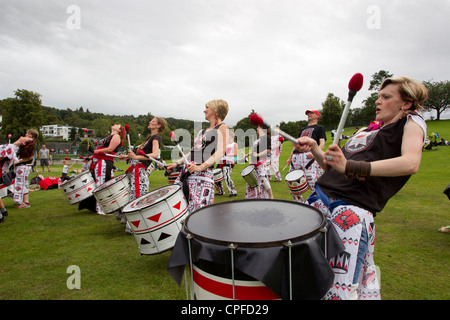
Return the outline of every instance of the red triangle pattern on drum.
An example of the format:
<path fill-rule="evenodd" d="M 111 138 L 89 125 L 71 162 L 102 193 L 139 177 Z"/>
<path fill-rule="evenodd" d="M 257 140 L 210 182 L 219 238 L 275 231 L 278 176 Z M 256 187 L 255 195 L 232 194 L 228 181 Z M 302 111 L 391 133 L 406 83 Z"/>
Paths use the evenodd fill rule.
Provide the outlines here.
<path fill-rule="evenodd" d="M 162 212 L 160 212 L 160 213 L 153 216 L 146 218 L 149 220 L 153 221 L 157 223 L 159 220 L 161 216 Z"/>
<path fill-rule="evenodd" d="M 179 210 L 180 210 L 181 206 L 181 201 L 180 201 L 175 205 L 172 207 L 176 209 Z"/>
<path fill-rule="evenodd" d="M 138 221 L 131 221 L 131 222 L 137 229 L 139 227 L 140 221 L 141 220 L 136 220 Z"/>
<path fill-rule="evenodd" d="M 76 198 L 80 197 L 81 195 L 80 194 L 76 194 L 75 197 Z"/>

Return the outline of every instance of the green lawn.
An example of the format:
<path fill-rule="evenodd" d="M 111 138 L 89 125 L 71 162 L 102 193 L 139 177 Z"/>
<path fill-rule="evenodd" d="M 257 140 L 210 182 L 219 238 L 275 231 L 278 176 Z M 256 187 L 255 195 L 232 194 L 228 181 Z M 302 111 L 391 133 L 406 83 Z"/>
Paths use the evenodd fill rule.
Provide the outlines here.
<path fill-rule="evenodd" d="M 124 232 L 124 225 L 115 220 L 115 216 L 100 216 L 84 210 L 78 211 L 78 205 L 69 205 L 61 190 L 30 192 L 31 208 L 18 210 L 10 198 L 3 199 L 9 213 L 5 223 L 0 224 L 0 299 L 60 300 L 99 299 L 172 300 L 187 299 L 184 286 L 179 288 L 165 270 L 171 251 L 159 255 L 141 256 L 132 236 Z M 450 290 L 446 287 L 449 281 L 450 235 L 437 232 L 439 227 L 450 224 L 450 201 L 442 192 L 450 182 L 448 167 L 450 156 L 450 147 L 439 147 L 438 151 L 424 151 L 420 170 L 376 217 L 376 244 L 375 261 L 381 271 L 382 298 L 389 300 L 446 300 L 450 298 Z M 69 276 L 66 269 L 73 264 L 81 268 L 81 290 L 68 290 L 66 282 Z M 437 132 L 444 138 L 450 139 L 450 121 L 428 121 L 429 132 Z M 233 175 L 239 194 L 234 200 L 244 199 L 245 184 L 239 173 L 245 165 L 236 165 Z M 282 183 L 272 183 L 275 198 L 292 200 L 287 185 Z M 162 171 L 155 171 L 150 178 L 151 188 L 155 189 L 168 184 Z M 292 147 L 287 142 L 283 148 L 280 164 L 282 169 Z M 51 174 L 46 172 L 44 176 L 61 175 L 62 166 L 53 166 Z M 228 196 L 217 196 L 215 202 L 230 201 Z M 119 168 L 126 169 L 126 164 L 119 162 Z"/>

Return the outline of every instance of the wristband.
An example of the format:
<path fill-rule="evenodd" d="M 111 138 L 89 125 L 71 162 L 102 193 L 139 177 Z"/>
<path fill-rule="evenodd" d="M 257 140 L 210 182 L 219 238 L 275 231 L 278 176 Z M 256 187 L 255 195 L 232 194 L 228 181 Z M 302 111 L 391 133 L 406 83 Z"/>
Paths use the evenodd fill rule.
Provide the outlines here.
<path fill-rule="evenodd" d="M 347 160 L 346 166 L 345 169 L 345 174 L 347 178 L 350 178 L 355 176 L 357 177 L 359 181 L 365 181 L 366 178 L 370 176 L 371 170 L 371 164 L 370 162 L 360 161 Z"/>

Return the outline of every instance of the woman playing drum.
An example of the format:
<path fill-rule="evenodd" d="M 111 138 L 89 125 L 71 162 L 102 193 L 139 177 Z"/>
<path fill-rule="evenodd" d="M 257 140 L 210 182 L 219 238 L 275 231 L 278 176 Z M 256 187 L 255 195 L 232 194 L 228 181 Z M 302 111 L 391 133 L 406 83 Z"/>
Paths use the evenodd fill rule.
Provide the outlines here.
<path fill-rule="evenodd" d="M 386 124 L 379 130 L 362 130 L 350 138 L 342 149 L 336 144 L 331 145 L 326 152 L 322 151 L 315 140 L 305 137 L 298 138 L 299 150 L 305 152 L 311 151 L 314 157 L 325 170 L 324 175 L 317 181 L 315 193 L 308 198 L 307 202 L 323 212 L 338 232 L 345 247 L 345 252 L 336 259 L 329 261 L 335 273 L 335 282 L 325 298 L 334 299 L 349 299 L 353 298 L 380 299 L 379 287 L 373 258 L 375 233 L 374 216 L 384 208 L 389 199 L 395 195 L 406 183 L 412 174 L 417 173 L 421 160 L 423 142 L 426 135 L 426 123 L 417 113 L 427 98 L 427 91 L 424 85 L 417 81 L 402 77 L 387 79 L 382 83 L 376 105 L 376 119 Z"/>
<path fill-rule="evenodd" d="M 126 172 L 129 176 L 131 184 L 130 197 L 130 201 L 132 201 L 148 192 L 149 188 L 149 183 L 147 169 L 152 162 L 149 158 L 157 159 L 160 158 L 160 152 L 162 140 L 160 133 L 163 132 L 166 126 L 166 122 L 164 118 L 158 117 L 154 117 L 149 123 L 148 128 L 151 132 L 146 141 L 137 147 L 137 151 L 136 153 L 130 150 L 127 155 L 120 155 L 119 159 L 131 159 L 130 166 Z"/>
<path fill-rule="evenodd" d="M 113 176 L 112 172 L 114 163 L 114 158 L 110 155 L 115 155 L 120 147 L 122 142 L 126 135 L 126 131 L 123 125 L 115 124 L 111 128 L 111 133 L 109 136 L 98 141 L 96 150 L 94 152 L 93 156 L 92 163 L 96 185 L 98 187 L 107 181 L 109 181 Z M 104 213 L 100 206 L 96 203 L 96 212 L 103 215 Z"/>
<path fill-rule="evenodd" d="M 228 126 L 223 122 L 229 110 L 228 103 L 223 100 L 213 100 L 206 103 L 204 112 L 205 118 L 209 123 L 209 127 L 200 131 L 194 141 L 193 147 L 187 156 L 188 162 L 175 182 L 183 185 L 183 189 L 186 195 L 189 206 L 189 210 L 191 213 L 201 207 L 212 204 L 214 200 L 214 184 L 212 167 L 223 157 L 225 153 L 228 133 Z M 169 171 L 183 164 L 183 159 L 167 165 L 167 170 Z"/>
<path fill-rule="evenodd" d="M 29 136 L 27 131 L 27 135 L 18 139 L 18 140 L 11 144 L 0 145 L 0 183 L 8 185 L 12 182 L 10 181 L 5 181 L 7 177 L 5 174 L 14 163 L 19 161 L 19 157 L 23 159 L 31 159 L 36 149 L 36 145 L 33 137 Z M 5 207 L 1 198 L 0 199 L 0 223 L 5 221 L 4 217 L 8 215 L 8 213 Z"/>
<path fill-rule="evenodd" d="M 273 199 L 273 195 L 269 180 L 267 176 L 266 163 L 269 154 L 271 149 L 271 139 L 267 132 L 267 128 L 263 128 L 263 126 L 258 126 L 257 130 L 259 137 L 253 144 L 252 152 L 250 154 L 250 162 L 255 168 L 257 179 L 257 186 L 253 187 L 247 184 L 245 199 Z"/>

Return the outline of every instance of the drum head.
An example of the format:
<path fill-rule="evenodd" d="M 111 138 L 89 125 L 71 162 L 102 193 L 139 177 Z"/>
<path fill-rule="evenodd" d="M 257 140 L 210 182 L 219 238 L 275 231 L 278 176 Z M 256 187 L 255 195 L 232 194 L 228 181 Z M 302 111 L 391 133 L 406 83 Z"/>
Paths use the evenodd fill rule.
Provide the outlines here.
<path fill-rule="evenodd" d="M 124 213 L 138 210 L 146 208 L 159 202 L 169 197 L 177 192 L 181 187 L 178 185 L 171 185 L 157 189 L 142 196 L 126 205 L 123 210 Z"/>
<path fill-rule="evenodd" d="M 83 176 L 87 175 L 91 175 L 90 171 L 85 171 L 78 174 L 74 177 L 69 180 L 67 180 L 60 184 L 60 187 L 64 187 L 62 186 L 67 185 L 73 184 L 76 179 L 81 179 Z M 92 176 L 90 179 L 93 180 Z"/>
<path fill-rule="evenodd" d="M 255 167 L 253 166 L 255 165 L 248 165 L 248 166 L 244 168 L 241 172 L 241 176 L 244 176 L 248 174 L 252 171 L 253 171 Z"/>
<path fill-rule="evenodd" d="M 278 246 L 288 241 L 295 242 L 309 238 L 313 235 L 318 233 L 325 224 L 325 220 L 321 212 L 310 206 L 300 203 L 290 201 L 276 200 L 249 199 L 229 202 L 224 202 L 202 208 L 194 212 L 186 219 L 184 227 L 186 233 L 205 242 L 225 245 L 234 244 L 239 246 L 258 247 Z"/>
<path fill-rule="evenodd" d="M 285 180 L 292 181 L 293 181 L 297 180 L 303 176 L 304 176 L 304 171 L 300 170 L 293 170 L 285 175 Z"/>
<path fill-rule="evenodd" d="M 109 187 L 115 183 L 122 180 L 126 178 L 126 174 L 123 174 L 111 179 L 99 186 L 97 188 L 94 192 L 96 192 L 98 191 Z"/>

